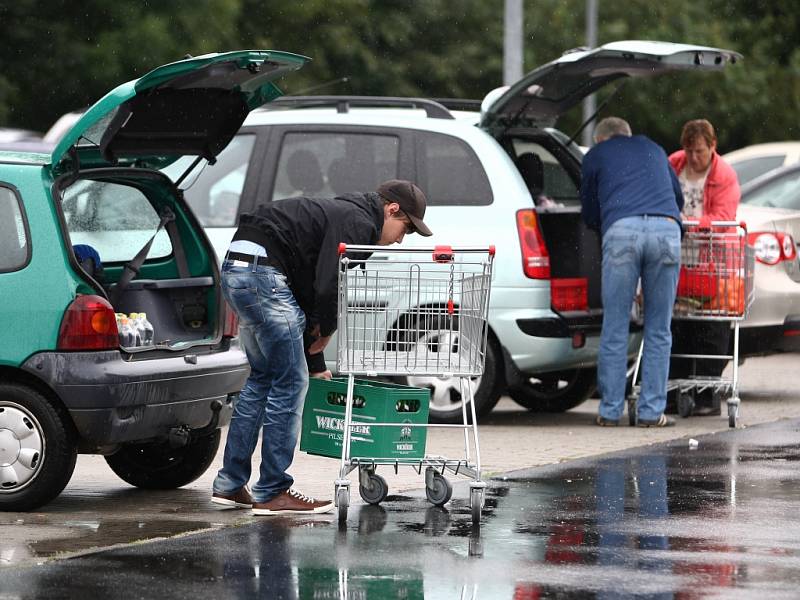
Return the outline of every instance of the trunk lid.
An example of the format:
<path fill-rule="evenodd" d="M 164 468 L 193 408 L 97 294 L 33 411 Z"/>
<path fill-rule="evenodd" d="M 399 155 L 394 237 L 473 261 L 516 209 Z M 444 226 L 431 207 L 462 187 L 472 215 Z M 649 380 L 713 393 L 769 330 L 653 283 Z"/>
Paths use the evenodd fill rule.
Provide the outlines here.
<path fill-rule="evenodd" d="M 548 127 L 553 125 L 559 116 L 610 82 L 625 77 L 649 76 L 677 70 L 719 70 L 740 59 L 741 55 L 733 51 L 709 47 L 656 41 L 618 41 L 595 48 L 569 51 L 557 59 L 535 69 L 511 86 L 497 89 L 487 95 L 482 103 L 480 126 L 495 135 L 510 127 Z"/>
<path fill-rule="evenodd" d="M 263 50 L 249 50 L 210 54 L 186 59 L 158 67 L 140 78 L 118 86 L 88 109 L 58 143 L 51 156 L 52 169 L 57 175 L 77 168 L 76 159 L 81 167 L 123 166 L 133 164 L 154 168 L 162 167 L 185 155 L 198 156 L 211 161 L 228 144 L 251 110 L 281 95 L 273 80 L 300 68 L 310 59 L 296 54 Z"/>

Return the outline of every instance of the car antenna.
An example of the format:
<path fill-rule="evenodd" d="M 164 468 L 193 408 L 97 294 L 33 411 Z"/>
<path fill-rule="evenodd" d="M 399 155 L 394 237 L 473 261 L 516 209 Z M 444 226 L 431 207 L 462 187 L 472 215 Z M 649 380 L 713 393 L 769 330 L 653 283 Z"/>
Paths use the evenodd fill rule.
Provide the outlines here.
<path fill-rule="evenodd" d="M 309 92 L 314 91 L 330 86 L 337 85 L 341 83 L 345 83 L 349 81 L 349 76 L 345 76 L 339 78 L 300 90 L 291 94 L 293 96 L 303 95 Z"/>
<path fill-rule="evenodd" d="M 625 78 L 622 82 L 620 82 L 608 96 L 597 108 L 581 125 L 578 129 L 569 139 L 564 146 L 570 146 L 585 128 L 588 124 L 592 122 L 598 114 L 605 106 L 619 91 L 627 81 Z"/>

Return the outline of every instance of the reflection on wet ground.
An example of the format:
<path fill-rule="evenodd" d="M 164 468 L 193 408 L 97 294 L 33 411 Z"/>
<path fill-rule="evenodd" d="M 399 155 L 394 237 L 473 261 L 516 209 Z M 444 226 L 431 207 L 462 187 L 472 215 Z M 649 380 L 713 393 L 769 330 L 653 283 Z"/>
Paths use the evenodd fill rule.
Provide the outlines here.
<path fill-rule="evenodd" d="M 472 529 L 465 488 L 456 488 L 455 498 L 446 509 L 429 506 L 422 495 L 390 496 L 382 506 L 352 506 L 346 526 L 339 527 L 332 515 L 306 518 L 267 518 L 254 523 L 162 541 L 134 545 L 35 566 L 0 569 L 0 598 L 104 597 L 348 599 L 491 598 L 530 600 L 537 598 L 666 598 L 737 597 L 796 598 L 800 575 L 800 476 L 797 469 L 800 452 L 799 421 L 784 422 L 704 437 L 696 450 L 683 440 L 600 458 L 532 470 L 492 482 L 481 530 Z"/>

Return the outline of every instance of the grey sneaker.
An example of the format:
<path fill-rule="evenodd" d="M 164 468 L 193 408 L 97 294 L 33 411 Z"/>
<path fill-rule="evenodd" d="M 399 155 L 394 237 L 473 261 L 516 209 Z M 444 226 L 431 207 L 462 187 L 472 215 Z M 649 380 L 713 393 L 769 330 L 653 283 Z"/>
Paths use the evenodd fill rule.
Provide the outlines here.
<path fill-rule="evenodd" d="M 667 416 L 662 413 L 659 418 L 654 420 L 650 420 L 638 419 L 637 426 L 640 427 L 670 427 L 675 425 L 675 420 Z"/>

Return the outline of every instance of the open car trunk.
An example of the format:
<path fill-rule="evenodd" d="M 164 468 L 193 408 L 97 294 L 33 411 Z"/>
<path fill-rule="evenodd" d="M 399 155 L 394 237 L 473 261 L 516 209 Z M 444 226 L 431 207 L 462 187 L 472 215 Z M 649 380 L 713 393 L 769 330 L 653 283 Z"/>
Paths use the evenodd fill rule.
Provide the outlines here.
<path fill-rule="evenodd" d="M 133 352 L 161 349 L 177 351 L 200 345 L 217 345 L 221 338 L 221 295 L 213 252 L 200 227 L 167 177 L 157 172 L 123 168 L 95 170 L 74 182 L 67 182 L 61 194 L 62 213 L 74 254 L 76 269 L 88 286 L 79 285 L 78 293 L 98 294 L 101 287 L 117 315 L 121 348 Z M 133 321 L 131 313 L 144 313 L 153 330 L 152 344 L 135 338 L 137 332 L 144 338 L 141 324 L 125 335 L 122 316 Z"/>
<path fill-rule="evenodd" d="M 113 305 L 115 312 L 128 314 L 144 312 L 154 331 L 154 347 L 159 348 L 180 349 L 196 342 L 212 342 L 215 336 L 216 316 L 208 300 L 214 296 L 213 292 L 215 284 L 214 279 L 209 276 L 171 279 L 145 279 L 132 281 L 120 297 Z M 113 287 L 110 296 L 114 298 Z"/>
<path fill-rule="evenodd" d="M 568 207 L 562 209 L 538 212 L 539 221 L 550 257 L 551 285 L 553 280 L 582 278 L 586 278 L 588 305 L 589 309 L 601 309 L 601 271 L 599 267 L 602 263 L 601 242 L 599 232 L 588 229 L 582 220 L 579 207 Z"/>

